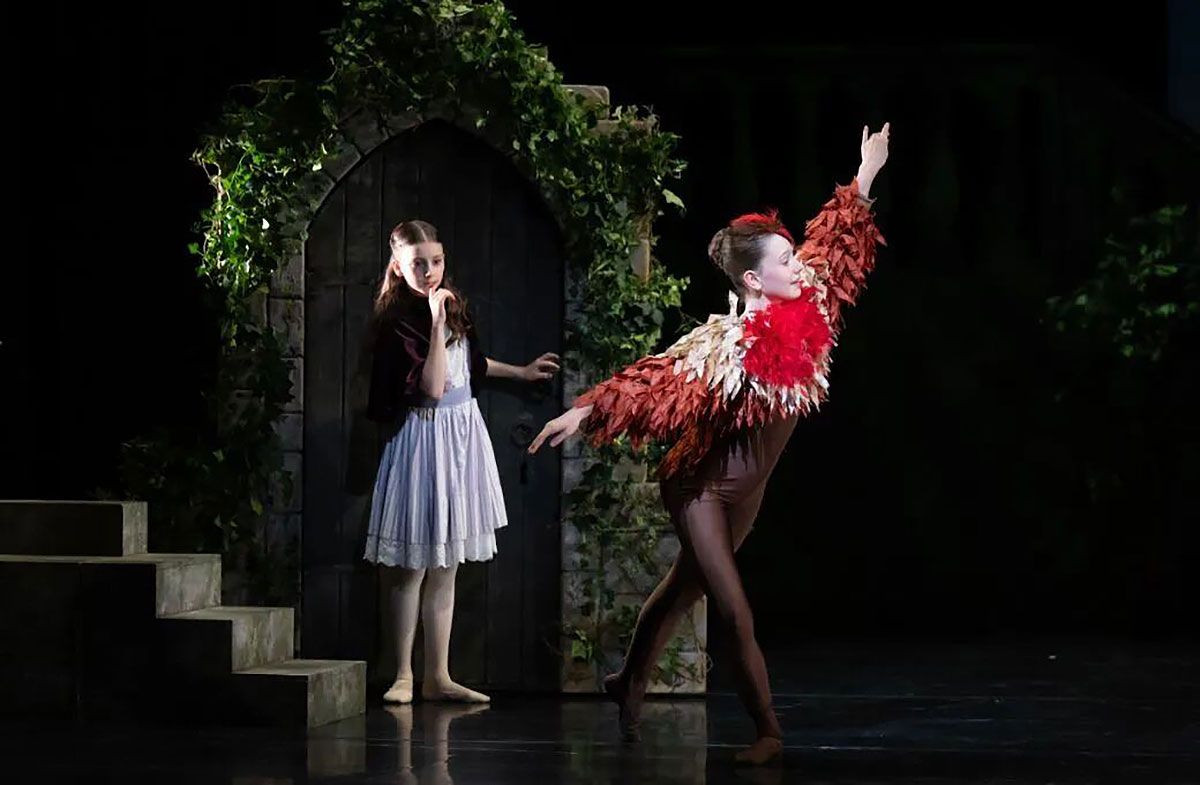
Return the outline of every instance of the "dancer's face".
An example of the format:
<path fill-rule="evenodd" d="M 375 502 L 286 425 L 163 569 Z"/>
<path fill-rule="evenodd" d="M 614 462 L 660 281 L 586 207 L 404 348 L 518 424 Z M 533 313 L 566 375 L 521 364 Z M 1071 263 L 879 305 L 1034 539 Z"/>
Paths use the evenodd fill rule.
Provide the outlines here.
<path fill-rule="evenodd" d="M 402 276 L 411 288 L 426 295 L 434 288 L 442 283 L 445 267 L 445 258 L 442 244 L 438 242 L 422 242 L 414 245 L 395 243 L 392 246 L 393 259 L 390 263 L 397 274 Z"/>
<path fill-rule="evenodd" d="M 801 289 L 799 278 L 802 267 L 801 262 L 794 256 L 792 243 L 781 235 L 771 234 L 761 242 L 762 254 L 755 270 L 748 270 L 743 277 L 743 283 L 751 293 L 761 294 L 771 300 L 791 300 L 799 296 Z"/>

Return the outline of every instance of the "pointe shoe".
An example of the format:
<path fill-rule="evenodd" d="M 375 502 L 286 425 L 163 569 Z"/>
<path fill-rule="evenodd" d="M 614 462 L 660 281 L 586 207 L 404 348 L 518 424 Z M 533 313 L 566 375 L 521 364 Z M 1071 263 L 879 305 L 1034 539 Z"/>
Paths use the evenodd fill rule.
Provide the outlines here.
<path fill-rule="evenodd" d="M 740 764 L 757 765 L 763 765 L 781 757 L 783 749 L 782 740 L 777 738 L 768 736 L 760 738 L 749 747 L 735 754 L 735 761 Z"/>
<path fill-rule="evenodd" d="M 628 694 L 621 687 L 619 672 L 605 676 L 602 680 L 602 687 L 605 693 L 617 704 L 619 712 L 618 719 L 619 733 L 622 741 L 635 742 L 640 740 L 640 719 L 630 708 L 627 702 Z"/>
<path fill-rule="evenodd" d="M 446 701 L 481 704 L 490 703 L 490 697 L 486 695 L 451 681 L 438 683 L 428 679 L 422 686 L 422 696 L 424 700 L 433 701 Z"/>
<path fill-rule="evenodd" d="M 407 704 L 412 702 L 413 698 L 413 682 L 411 678 L 405 679 L 399 677 L 384 695 L 383 700 L 387 703 L 394 703 Z"/>

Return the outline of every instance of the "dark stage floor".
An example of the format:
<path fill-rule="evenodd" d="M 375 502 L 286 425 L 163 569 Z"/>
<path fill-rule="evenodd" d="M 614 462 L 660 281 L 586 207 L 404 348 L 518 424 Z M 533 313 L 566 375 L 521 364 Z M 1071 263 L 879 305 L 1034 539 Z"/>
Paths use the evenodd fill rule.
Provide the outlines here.
<path fill-rule="evenodd" d="M 175 730 L 169 696 L 163 696 L 164 725 L 156 728 L 11 726 L 2 728 L 5 782 L 298 783 L 612 783 L 1128 783 L 1200 783 L 1200 650 L 1188 645 L 1135 646 L 1078 641 L 1062 645 L 824 644 L 767 654 L 787 743 L 783 765 L 750 771 L 733 766 L 732 753 L 750 738 L 751 728 L 718 661 L 709 698 L 656 701 L 647 706 L 641 743 L 623 746 L 615 736 L 615 708 L 599 700 L 495 694 L 492 706 L 477 708 L 430 704 L 385 708 L 375 704 L 365 716 L 302 733 L 261 730 Z"/>

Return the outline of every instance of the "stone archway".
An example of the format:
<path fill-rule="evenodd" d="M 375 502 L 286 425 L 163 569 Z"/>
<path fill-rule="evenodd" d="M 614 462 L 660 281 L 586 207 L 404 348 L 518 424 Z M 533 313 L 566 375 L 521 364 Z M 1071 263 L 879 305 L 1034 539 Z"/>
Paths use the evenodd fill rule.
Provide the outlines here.
<path fill-rule="evenodd" d="M 293 398 L 278 425 L 285 452 L 285 472 L 291 479 L 291 494 L 276 491 L 271 511 L 271 537 L 303 552 L 311 552 L 314 544 L 303 542 L 316 514 L 305 501 L 305 476 L 316 455 L 306 455 L 306 419 L 313 391 L 306 382 L 313 377 L 312 367 L 307 364 L 306 302 L 310 293 L 306 290 L 307 244 L 302 252 L 288 257 L 273 276 L 264 316 L 286 339 L 285 355 L 291 370 Z M 442 123 L 474 136 L 477 130 L 468 118 L 452 110 L 434 105 L 422 112 L 382 117 L 368 110 L 359 111 L 342 125 L 342 139 L 309 180 L 314 213 L 291 230 L 296 237 L 313 228 L 320 209 L 343 183 L 381 148 L 423 124 Z M 540 634 L 528 625 L 521 634 L 520 656 L 509 652 L 505 663 L 492 666 L 495 674 L 470 672 L 462 678 L 484 684 L 494 677 L 497 684 L 586 691 L 595 690 L 595 673 L 565 667 L 548 682 L 544 663 L 529 647 Z M 560 608 L 561 621 L 571 618 L 579 583 L 585 576 L 571 559 L 577 536 L 570 524 L 559 528 L 555 519 L 554 537 L 557 552 L 549 555 L 562 580 L 542 600 Z M 361 575 L 355 577 L 349 545 L 343 543 L 339 561 L 322 567 L 334 567 L 318 579 L 326 582 L 324 602 L 334 595 L 332 575 L 337 574 L 337 604 L 352 607 L 354 598 L 370 598 L 365 602 L 374 609 L 376 594 Z M 380 660 L 378 641 L 372 639 L 379 626 L 360 612 L 358 628 L 339 629 L 333 649 L 328 639 L 317 644 L 324 652 L 345 651 L 362 658 Z M 554 507 L 580 481 L 582 469 L 581 446 L 575 442 L 562 451 L 557 475 L 561 477 L 560 494 L 554 498 Z M 563 378 L 557 404 L 565 408 L 586 385 L 586 380 L 568 373 Z M 649 274 L 650 241 L 644 237 L 628 259 L 633 269 L 643 278 Z M 587 100 L 607 106 L 609 101 L 606 87 L 565 86 Z M 561 276 L 564 317 L 579 306 L 571 298 L 570 267 L 566 265 Z M 467 593 L 475 580 L 475 613 L 489 601 L 479 585 L 488 583 L 478 575 L 467 579 Z M 704 603 L 696 606 L 693 624 L 699 632 L 696 645 L 703 646 Z M 353 541 L 354 513 L 339 510 L 339 522 L 348 513 L 351 525 L 338 524 L 346 543 Z M 681 692 L 704 691 L 704 679 L 671 688 Z M 605 135 L 618 125 L 616 120 L 600 120 L 593 132 Z M 504 138 L 483 137 L 494 151 L 504 150 Z M 563 641 L 543 638 L 544 651 L 552 653 Z M 508 356 L 489 345 L 489 352 L 512 362 L 522 358 Z M 504 568 L 497 560 L 493 583 L 501 582 Z M 299 638 L 303 649 L 308 652 L 308 635 L 302 626 Z M 308 619 L 304 605 L 317 597 L 301 596 L 301 616 Z M 695 661 L 704 656 L 702 649 L 685 655 Z M 520 464 L 509 469 L 521 477 Z M 626 587 L 631 597 L 639 593 L 634 587 Z M 567 664 L 570 658 L 565 657 L 554 664 Z M 467 661 L 479 653 L 467 651 Z M 514 665 L 519 660 L 536 665 Z M 495 440 L 499 428 L 492 430 Z"/>

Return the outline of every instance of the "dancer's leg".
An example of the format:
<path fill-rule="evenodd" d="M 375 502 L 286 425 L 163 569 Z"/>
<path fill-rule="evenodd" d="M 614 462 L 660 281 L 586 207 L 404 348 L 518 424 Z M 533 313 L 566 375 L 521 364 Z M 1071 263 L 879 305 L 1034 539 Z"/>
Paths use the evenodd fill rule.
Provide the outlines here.
<path fill-rule="evenodd" d="M 682 547 L 672 566 L 641 607 L 622 669 L 604 678 L 603 687 L 619 705 L 622 731 L 631 737 L 635 732 L 644 696 L 653 668 L 672 638 L 679 623 L 703 594 L 703 587 L 694 561 Z M 749 533 L 761 503 L 766 482 L 765 477 L 748 496 L 730 507 L 729 516 L 735 552 Z M 675 484 L 665 483 L 663 489 L 664 501 L 673 519 L 677 519 L 682 510 L 683 500 L 681 493 Z"/>
<path fill-rule="evenodd" d="M 704 593 L 693 561 L 681 550 L 668 572 L 643 605 L 640 611 L 622 669 L 604 678 L 603 688 L 620 706 L 620 721 L 623 734 L 630 737 L 635 734 L 644 695 L 653 667 L 672 636 L 679 621 Z"/>
<path fill-rule="evenodd" d="M 483 703 L 491 699 L 487 696 L 456 683 L 451 678 L 448 665 L 450 637 L 453 619 L 457 565 L 444 568 L 432 568 L 428 570 L 422 613 L 425 629 L 425 676 L 422 687 L 422 697 L 431 700 L 448 700 Z"/>
<path fill-rule="evenodd" d="M 420 606 L 420 589 L 426 570 L 385 567 L 391 580 L 390 599 L 394 626 L 397 669 L 396 681 L 383 696 L 386 702 L 408 703 L 412 701 L 413 693 L 412 651 Z"/>
<path fill-rule="evenodd" d="M 712 601 L 719 619 L 731 632 L 738 692 L 755 722 L 759 741 L 739 758 L 763 762 L 781 751 L 782 732 L 772 706 L 765 661 L 755 638 L 753 616 L 734 559 L 732 532 L 726 511 L 719 501 L 702 496 L 685 505 L 680 520 L 683 527 L 681 536 L 695 561 L 706 592 Z"/>

